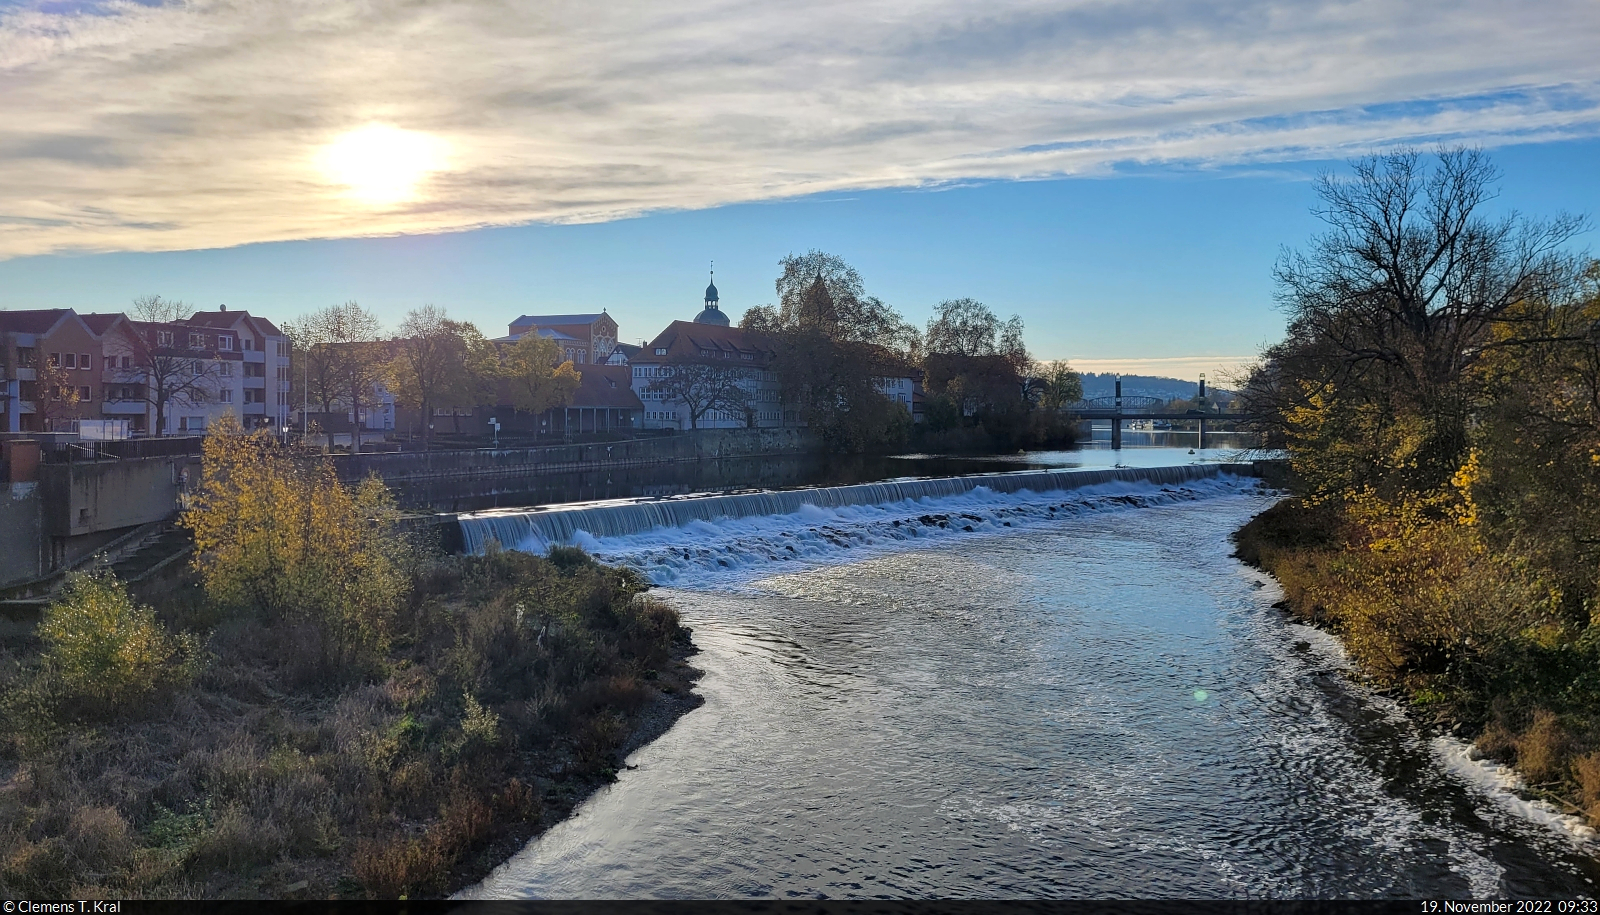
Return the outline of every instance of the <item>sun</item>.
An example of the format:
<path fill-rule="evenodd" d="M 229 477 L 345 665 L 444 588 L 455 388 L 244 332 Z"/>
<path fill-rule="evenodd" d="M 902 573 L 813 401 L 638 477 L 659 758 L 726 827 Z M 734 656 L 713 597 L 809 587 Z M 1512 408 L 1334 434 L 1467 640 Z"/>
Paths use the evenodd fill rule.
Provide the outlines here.
<path fill-rule="evenodd" d="M 334 182 L 348 187 L 350 196 L 368 205 L 389 206 L 407 202 L 417 197 L 417 185 L 431 173 L 441 170 L 445 164 L 447 146 L 443 140 L 423 132 L 408 130 L 384 124 L 370 124 L 343 134 L 321 150 L 319 163 L 324 173 Z"/>

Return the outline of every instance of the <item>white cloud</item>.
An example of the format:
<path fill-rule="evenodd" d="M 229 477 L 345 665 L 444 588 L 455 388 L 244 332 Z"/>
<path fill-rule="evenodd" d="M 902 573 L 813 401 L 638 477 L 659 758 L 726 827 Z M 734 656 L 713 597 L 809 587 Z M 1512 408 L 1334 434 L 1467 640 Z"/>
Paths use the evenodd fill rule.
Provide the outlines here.
<path fill-rule="evenodd" d="M 1398 141 L 1444 137 L 1491 143 L 1600 133 L 1600 9 L 1590 0 L 1545 0 L 1535 9 L 1482 0 L 1206 3 L 1178 0 L 861 0 L 803 5 L 712 0 L 617 2 L 194 0 L 159 7 L 118 0 L 63 14 L 53 3 L 0 14 L 0 257 L 60 250 L 165 250 L 298 238 L 437 231 L 538 220 L 578 221 L 854 188 L 1101 173 L 1117 162 L 1225 162 L 1340 155 Z M 326 147 L 343 133 L 376 123 L 431 136 L 451 151 L 448 167 L 425 176 L 404 206 L 366 206 L 317 166 Z"/>

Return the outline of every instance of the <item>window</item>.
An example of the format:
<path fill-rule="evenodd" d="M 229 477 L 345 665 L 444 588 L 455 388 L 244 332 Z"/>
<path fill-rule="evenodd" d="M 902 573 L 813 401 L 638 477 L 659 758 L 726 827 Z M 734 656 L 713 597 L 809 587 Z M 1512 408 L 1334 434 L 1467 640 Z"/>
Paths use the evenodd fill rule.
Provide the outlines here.
<path fill-rule="evenodd" d="M 89 354 L 79 354 L 79 368 L 83 370 L 88 370 L 92 368 L 92 361 Z"/>
<path fill-rule="evenodd" d="M 243 373 L 245 377 L 265 377 L 265 365 L 262 363 L 245 363 L 243 366 Z"/>
<path fill-rule="evenodd" d="M 64 356 L 64 367 L 68 369 L 77 369 L 77 358 L 75 353 L 66 353 Z"/>
<path fill-rule="evenodd" d="M 188 399 L 191 403 L 198 404 L 206 403 L 207 397 L 205 390 L 191 390 L 188 394 Z"/>
<path fill-rule="evenodd" d="M 36 363 L 36 350 L 31 347 L 17 347 L 18 368 L 28 368 L 35 367 Z"/>
<path fill-rule="evenodd" d="M 658 356 L 663 356 L 667 355 L 667 349 L 663 347 L 658 347 L 654 349 L 654 354 Z"/>
<path fill-rule="evenodd" d="M 224 388 L 219 391 L 218 398 L 218 403 L 232 403 L 232 390 Z"/>
<path fill-rule="evenodd" d="M 80 401 L 84 402 L 88 402 L 92 400 L 92 390 L 90 386 L 78 386 L 78 396 Z"/>
<path fill-rule="evenodd" d="M 190 333 L 188 336 L 188 345 L 190 349 L 199 349 L 203 347 L 204 343 L 204 335 L 197 333 Z"/>
<path fill-rule="evenodd" d="M 226 351 L 231 351 L 233 348 L 233 342 L 232 337 L 224 335 L 219 335 L 218 340 L 218 349 Z"/>
<path fill-rule="evenodd" d="M 197 376 L 203 374 L 205 370 L 202 361 L 196 360 L 191 363 L 191 374 Z"/>
<path fill-rule="evenodd" d="M 242 338 L 241 345 L 243 351 L 254 351 L 254 341 L 250 338 Z"/>
<path fill-rule="evenodd" d="M 233 366 L 231 362 L 221 361 L 218 365 L 219 374 L 224 377 L 231 377 L 233 374 Z"/>
<path fill-rule="evenodd" d="M 162 347 L 169 347 L 173 346 L 173 333 L 170 331 L 158 331 L 156 335 L 157 339 L 157 346 Z"/>
<path fill-rule="evenodd" d="M 122 356 L 120 360 L 120 367 L 123 369 L 127 369 L 131 367 L 131 357 L 127 356 Z"/>

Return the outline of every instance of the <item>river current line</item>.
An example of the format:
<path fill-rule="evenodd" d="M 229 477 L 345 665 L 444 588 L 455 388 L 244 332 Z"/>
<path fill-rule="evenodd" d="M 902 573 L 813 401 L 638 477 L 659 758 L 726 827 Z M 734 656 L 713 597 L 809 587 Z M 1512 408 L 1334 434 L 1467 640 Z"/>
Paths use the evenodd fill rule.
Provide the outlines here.
<path fill-rule="evenodd" d="M 1233 560 L 1228 534 L 1276 498 L 1249 479 L 1212 473 L 1166 482 L 1109 481 L 1051 491 L 966 486 L 953 494 L 831 506 L 807 503 L 785 513 L 704 519 L 600 536 L 577 527 L 563 538 L 649 574 L 693 628 L 706 704 L 630 759 L 633 769 L 463 896 L 603 898 L 1006 898 L 1443 898 L 1594 895 L 1600 875 L 1591 856 L 1547 826 L 1516 816 L 1445 766 L 1429 741 L 1395 706 L 1353 684 L 1333 638 L 1284 619 L 1271 580 Z"/>

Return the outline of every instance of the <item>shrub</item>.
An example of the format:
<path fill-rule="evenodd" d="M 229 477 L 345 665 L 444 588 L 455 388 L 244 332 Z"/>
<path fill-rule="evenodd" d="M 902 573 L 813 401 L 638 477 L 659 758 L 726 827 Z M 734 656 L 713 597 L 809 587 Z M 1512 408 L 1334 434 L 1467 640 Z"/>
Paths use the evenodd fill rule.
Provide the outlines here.
<path fill-rule="evenodd" d="M 246 433 L 230 416 L 212 428 L 205 440 L 201 487 L 193 506 L 180 521 L 193 531 L 196 548 L 194 562 L 209 596 L 223 606 L 251 608 L 270 617 L 312 620 L 326 631 L 335 660 L 342 664 L 386 653 L 397 614 L 412 584 L 404 568 L 415 558 L 407 540 L 396 532 L 397 511 L 391 494 L 375 476 L 352 488 L 341 483 L 327 457 L 278 443 L 264 429 Z"/>
<path fill-rule="evenodd" d="M 46 609 L 38 631 L 45 644 L 44 661 L 60 686 L 71 695 L 116 705 L 139 699 L 163 683 L 188 675 L 195 652 L 193 642 L 171 636 L 157 621 L 153 609 L 135 604 L 112 575 L 78 575 L 68 583 L 64 596 Z"/>

